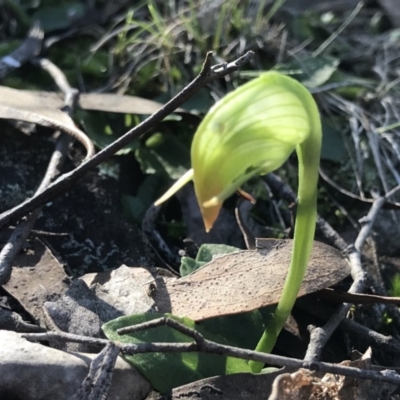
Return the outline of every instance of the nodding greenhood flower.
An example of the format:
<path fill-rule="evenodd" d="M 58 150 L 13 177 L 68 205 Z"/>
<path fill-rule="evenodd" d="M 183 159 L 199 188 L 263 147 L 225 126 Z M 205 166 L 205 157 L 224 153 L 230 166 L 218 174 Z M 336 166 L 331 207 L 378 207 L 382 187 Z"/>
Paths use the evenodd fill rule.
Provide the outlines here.
<path fill-rule="evenodd" d="M 167 191 L 156 203 L 156 206 L 170 197 L 188 181 L 193 180 L 196 194 L 207 232 L 211 229 L 220 211 L 223 201 L 236 191 L 242 184 L 255 175 L 268 173 L 279 168 L 296 148 L 300 144 L 308 137 L 313 128 L 315 108 L 312 97 L 302 85 L 293 79 L 275 72 L 268 72 L 236 89 L 216 103 L 210 110 L 198 128 L 195 134 L 191 149 L 192 168 Z M 312 103 L 311 112 L 305 103 Z"/>
<path fill-rule="evenodd" d="M 207 232 L 211 228 L 217 217 L 223 202 L 248 179 L 257 174 L 266 174 L 280 167 L 295 149 L 298 155 L 299 171 L 297 212 L 291 261 L 279 302 L 256 348 L 257 351 L 270 352 L 293 307 L 306 271 L 313 244 L 317 211 L 317 184 L 322 135 L 320 118 L 316 103 L 305 87 L 293 79 L 275 72 L 268 72 L 240 87 L 216 103 L 206 116 L 195 134 L 191 150 L 192 168 L 155 204 L 159 204 L 171 196 L 188 181 L 193 180 L 196 194 Z M 263 366 L 261 362 L 249 361 L 253 372 L 260 372 Z"/>

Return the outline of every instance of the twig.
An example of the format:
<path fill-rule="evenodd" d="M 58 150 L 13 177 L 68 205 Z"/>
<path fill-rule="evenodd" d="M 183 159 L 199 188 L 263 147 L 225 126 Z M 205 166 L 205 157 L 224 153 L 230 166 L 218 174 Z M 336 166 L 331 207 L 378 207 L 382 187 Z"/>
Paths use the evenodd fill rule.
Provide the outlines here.
<path fill-rule="evenodd" d="M 382 295 L 365 294 L 344 292 L 338 291 L 331 289 L 324 289 L 318 292 L 318 297 L 321 298 L 326 299 L 332 302 L 342 303 L 345 302 L 355 304 L 383 304 L 400 305 L 400 297 L 394 297 Z"/>
<path fill-rule="evenodd" d="M 40 25 L 37 21 L 33 26 L 29 33 L 27 38 L 16 50 L 0 59 L 0 78 L 3 78 L 13 70 L 20 67 L 27 61 L 31 58 L 37 56 L 40 52 L 44 33 L 40 26 Z"/>
<path fill-rule="evenodd" d="M 71 117 L 74 109 L 75 103 L 79 94 L 78 89 L 71 87 L 64 73 L 53 63 L 50 60 L 42 58 L 36 58 L 31 60 L 32 63 L 39 66 L 50 74 L 59 89 L 64 95 L 64 103 L 63 110 Z"/>
<path fill-rule="evenodd" d="M 276 174 L 271 173 L 262 178 L 269 186 L 273 192 L 278 193 L 278 197 L 284 199 L 287 203 L 291 204 L 296 202 L 296 195 L 290 187 Z M 331 243 L 341 251 L 345 251 L 348 247 L 348 245 L 342 238 L 323 218 L 318 215 L 317 218 L 317 228 L 325 237 Z"/>
<path fill-rule="evenodd" d="M 196 338 L 197 342 L 189 343 L 156 343 L 124 344 L 120 342 L 116 343 L 122 354 L 131 355 L 153 352 L 203 352 L 235 357 L 247 360 L 252 360 L 278 366 L 285 366 L 298 369 L 303 368 L 325 373 L 329 373 L 338 374 L 363 379 L 368 379 L 400 385 L 400 375 L 387 374 L 385 371 L 363 370 L 358 368 L 338 365 L 322 362 L 312 362 L 249 350 L 220 344 L 203 338 L 201 334 L 187 327 L 183 326 L 175 320 L 172 324 L 175 329 L 191 337 Z M 22 336 L 31 341 L 56 340 L 64 342 L 71 341 L 81 343 L 87 343 L 101 345 L 107 345 L 108 341 L 104 339 L 91 338 L 73 334 L 58 332 L 49 332 L 45 333 L 25 334 Z M 159 326 L 167 324 L 171 326 L 171 322 L 165 322 L 170 318 L 162 318 L 152 321 L 152 326 Z M 135 329 L 147 328 L 150 324 L 146 323 L 137 325 Z"/>
<path fill-rule="evenodd" d="M 370 346 L 374 349 L 396 356 L 396 355 L 400 356 L 400 341 L 392 336 L 385 336 L 348 318 L 344 318 L 340 324 L 340 328 L 355 337 L 362 345 L 366 347 Z M 300 308 L 321 319 L 325 319 L 331 314 L 330 307 L 324 306 L 315 307 L 315 305 L 305 299 L 300 298 L 298 301 Z"/>
<path fill-rule="evenodd" d="M 193 338 L 197 344 L 204 343 L 204 337 L 197 331 L 186 326 L 171 318 L 161 317 L 150 321 L 135 325 L 122 328 L 117 330 L 118 335 L 123 335 L 139 331 L 151 329 L 160 326 L 168 326 L 188 336 Z"/>
<path fill-rule="evenodd" d="M 73 397 L 69 400 L 106 400 L 111 383 L 116 361 L 120 350 L 113 342 L 108 342 L 104 349 L 92 360 L 88 374 L 85 378 L 80 387 Z"/>
<path fill-rule="evenodd" d="M 377 217 L 378 213 L 386 199 L 382 197 L 377 199 L 371 208 L 367 216 L 364 220 L 365 223 L 359 233 L 354 245 L 352 248 L 348 257 L 351 267 L 351 274 L 353 279 L 353 283 L 348 291 L 351 293 L 362 293 L 366 288 L 368 279 L 367 274 L 362 265 L 361 258 L 361 252 L 367 238 L 370 235 L 373 224 Z M 331 317 L 327 323 L 322 327 L 309 326 L 310 336 L 310 342 L 304 359 L 308 361 L 318 360 L 324 347 L 331 336 L 338 326 L 343 321 L 352 304 L 344 303 Z"/>
<path fill-rule="evenodd" d="M 379 197 L 373 204 L 367 216 L 360 221 L 363 225 L 360 231 L 354 244 L 355 250 L 361 255 L 363 247 L 367 239 L 371 232 L 374 223 L 377 217 L 378 213 L 386 201 L 386 197 Z"/>
<path fill-rule="evenodd" d="M 386 336 L 379 333 L 361 324 L 349 319 L 345 318 L 341 322 L 340 326 L 349 333 L 353 335 L 356 339 L 363 342 L 368 346 L 379 349 L 381 352 L 382 350 L 390 354 L 400 356 L 400 341 L 392 336 Z"/>
<path fill-rule="evenodd" d="M 78 141 L 85 147 L 86 153 L 86 158 L 90 158 L 95 154 L 95 149 L 92 141 L 86 134 L 75 126 L 70 119 L 71 124 L 30 111 L 21 110 L 17 108 L 2 105 L 2 108 L 4 108 L 8 118 L 25 120 L 30 122 L 48 127 L 54 130 L 59 130 L 71 136 Z M 31 60 L 32 63 L 39 66 L 50 74 L 59 89 L 64 95 L 64 102 L 63 111 L 67 113 L 70 117 L 72 115 L 76 100 L 79 94 L 78 90 L 70 86 L 63 72 L 54 64 L 50 60 L 42 58 L 36 58 Z"/>
<path fill-rule="evenodd" d="M 19 218 L 62 193 L 66 190 L 89 171 L 105 161 L 132 141 L 136 139 L 160 122 L 167 116 L 196 93 L 200 89 L 209 83 L 233 72 L 249 61 L 254 53 L 250 51 L 235 61 L 224 65 L 211 67 L 212 52 L 208 53 L 202 69 L 199 75 L 186 87 L 155 113 L 94 156 L 72 171 L 63 175 L 50 185 L 47 189 L 8 211 L 5 212 L 0 215 L 0 228 L 14 220 Z"/>

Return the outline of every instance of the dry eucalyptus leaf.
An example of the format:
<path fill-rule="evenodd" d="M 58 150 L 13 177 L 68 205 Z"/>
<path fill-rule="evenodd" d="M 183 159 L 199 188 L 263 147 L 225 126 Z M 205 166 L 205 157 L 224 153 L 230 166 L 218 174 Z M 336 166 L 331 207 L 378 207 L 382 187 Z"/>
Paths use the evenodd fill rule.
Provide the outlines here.
<path fill-rule="evenodd" d="M 90 157 L 94 154 L 94 149 L 93 144 L 89 138 L 79 129 L 75 125 L 73 121 L 68 114 L 62 111 L 54 104 L 47 101 L 46 96 L 42 97 L 35 96 L 34 92 L 25 91 L 13 89 L 6 87 L 0 87 L 0 118 L 16 120 L 41 125 L 56 130 L 60 130 L 79 140 L 85 147 L 87 152 L 87 156 Z"/>
<path fill-rule="evenodd" d="M 51 95 L 46 92 L 37 92 L 13 89 L 5 86 L 0 86 L 0 118 L 9 119 L 14 119 L 37 124 L 49 126 L 40 122 L 40 119 L 48 119 L 56 121 L 61 124 L 74 127 L 75 126 L 71 118 L 64 112 L 60 108 L 64 106 L 62 94 L 51 93 Z"/>
<path fill-rule="evenodd" d="M 337 398 L 333 396 L 331 391 L 329 394 L 330 397 L 320 397 L 328 394 L 328 393 L 324 393 L 326 388 L 318 385 L 319 379 L 315 377 L 313 372 L 305 369 L 301 369 L 293 374 L 287 373 L 278 376 L 273 383 L 272 392 L 268 400 L 300 400 L 335 399 Z"/>
<path fill-rule="evenodd" d="M 46 301 L 53 300 L 63 296 L 68 289 L 69 283 L 69 279 L 65 272 L 63 267 L 46 246 L 40 240 L 36 239 L 31 242 L 31 247 L 24 252 L 20 252 L 14 260 L 11 277 L 7 284 L 2 287 L 19 302 L 30 315 L 44 327 L 46 326 L 45 319 L 43 312 L 43 306 Z"/>
<path fill-rule="evenodd" d="M 228 375 L 218 376 L 202 379 L 173 389 L 170 393 L 162 395 L 155 392 L 150 393 L 145 400 L 213 400 L 223 400 L 266 399 L 270 393 L 273 381 L 279 375 L 285 372 L 284 367 L 274 372 L 262 373 L 263 374 L 240 373 Z"/>
<path fill-rule="evenodd" d="M 376 399 L 387 398 L 381 396 L 388 396 L 396 389 L 396 385 L 380 382 L 379 383 L 364 379 L 360 379 L 328 373 L 321 378 L 314 376 L 314 372 L 300 368 L 300 370 L 291 374 L 287 373 L 277 376 L 273 384 L 271 394 L 268 400 L 325 400 L 329 399 L 342 400 Z M 370 347 L 361 358 L 353 361 L 344 361 L 339 365 L 363 369 L 370 369 L 372 352 Z"/>
<path fill-rule="evenodd" d="M 164 104 L 136 96 L 123 95 L 106 93 L 101 94 L 95 93 L 89 93 L 87 94 L 81 94 L 79 100 L 78 104 L 80 108 L 87 110 L 105 111 L 106 112 L 121 113 L 140 114 L 149 115 L 158 111 Z M 182 109 L 178 110 L 182 112 Z"/>
<path fill-rule="evenodd" d="M 184 278 L 165 280 L 159 278 L 154 282 L 153 298 L 161 312 L 171 312 L 175 315 L 182 315 L 197 321 L 218 316 L 240 313 L 253 310 L 277 303 L 279 299 L 287 273 L 292 251 L 293 240 L 258 239 L 256 250 L 246 250 L 221 256 L 214 259 L 208 264 Z M 314 242 L 313 248 L 306 275 L 300 290 L 299 297 L 333 285 L 346 277 L 349 273 L 349 268 L 347 262 L 338 250 L 319 242 Z"/>
<path fill-rule="evenodd" d="M 83 93 L 79 95 L 78 106 L 84 110 L 103 111 L 108 112 L 138 114 L 149 115 L 159 110 L 164 104 L 139 97 L 117 94 Z M 18 90 L 3 86 L 0 86 L 0 106 L 6 106 L 19 108 L 54 118 L 61 114 L 65 114 L 60 111 L 64 104 L 63 96 L 61 93 L 41 91 Z"/>

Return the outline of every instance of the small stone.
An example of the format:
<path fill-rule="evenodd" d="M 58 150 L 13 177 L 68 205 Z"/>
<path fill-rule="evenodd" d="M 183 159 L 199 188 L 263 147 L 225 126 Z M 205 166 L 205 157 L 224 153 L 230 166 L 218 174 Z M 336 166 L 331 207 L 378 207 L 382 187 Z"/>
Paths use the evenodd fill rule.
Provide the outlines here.
<path fill-rule="evenodd" d="M 67 400 L 75 393 L 88 373 L 91 360 L 96 354 L 69 353 L 50 348 L 40 344 L 27 341 L 20 334 L 10 331 L 0 330 L 0 400 L 30 399 L 53 400 Z M 118 357 L 110 390 L 107 399 L 112 400 L 137 400 L 142 399 L 150 392 L 151 386 L 139 373 L 120 357 Z"/>

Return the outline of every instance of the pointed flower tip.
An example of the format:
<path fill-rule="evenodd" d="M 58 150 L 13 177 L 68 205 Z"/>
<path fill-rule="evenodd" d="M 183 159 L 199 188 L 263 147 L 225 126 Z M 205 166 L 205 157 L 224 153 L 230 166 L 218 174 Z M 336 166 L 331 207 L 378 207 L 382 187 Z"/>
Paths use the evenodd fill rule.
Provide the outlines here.
<path fill-rule="evenodd" d="M 203 203 L 201 207 L 201 211 L 205 228 L 206 232 L 209 232 L 213 226 L 218 217 L 219 214 L 222 206 L 222 201 L 221 201 L 216 197 L 215 197 L 208 201 Z"/>
<path fill-rule="evenodd" d="M 208 233 L 212 228 L 215 222 L 215 220 L 207 219 L 206 220 L 203 216 L 203 220 L 206 233 Z"/>

